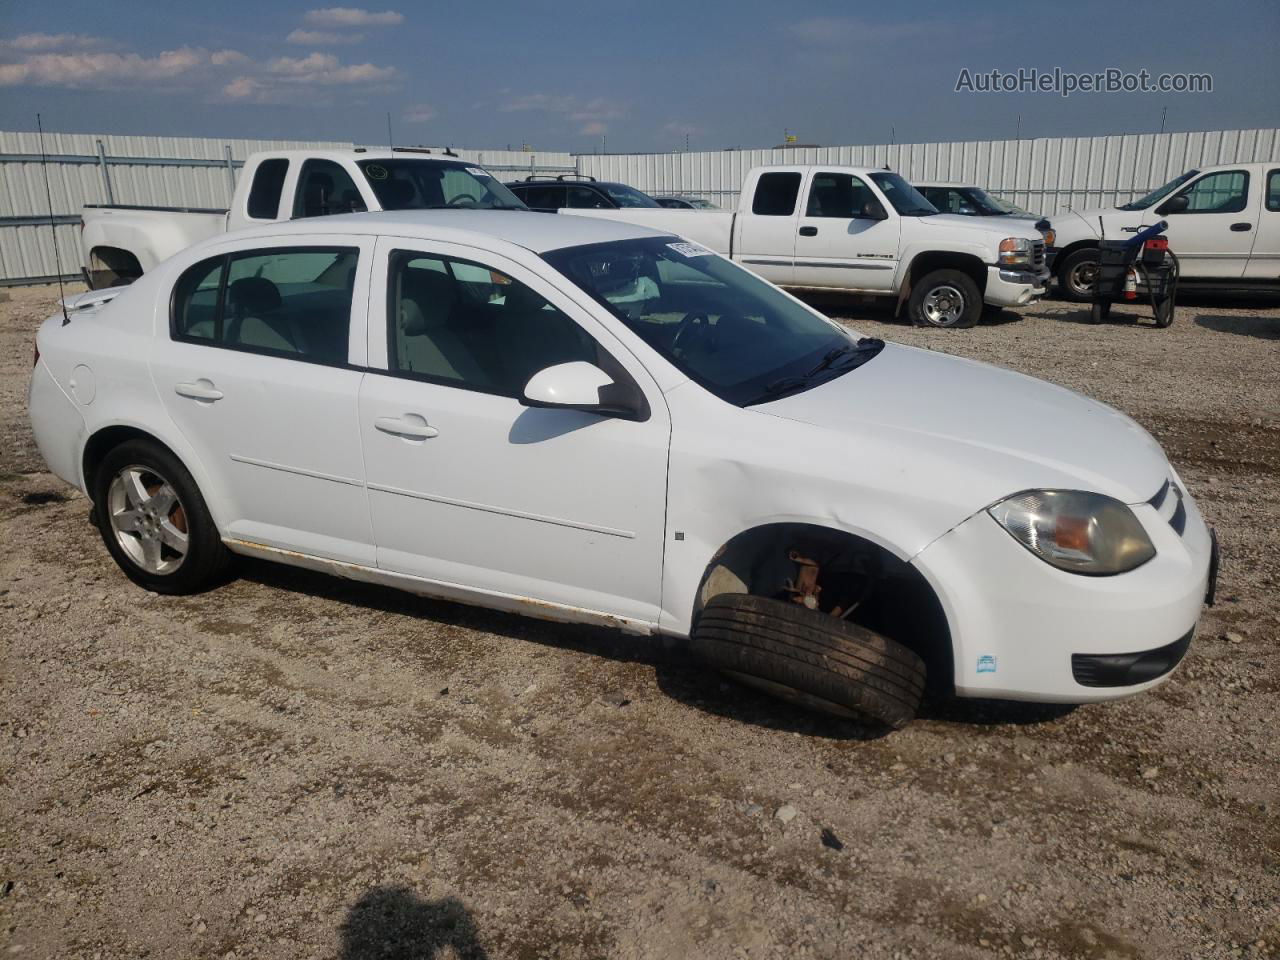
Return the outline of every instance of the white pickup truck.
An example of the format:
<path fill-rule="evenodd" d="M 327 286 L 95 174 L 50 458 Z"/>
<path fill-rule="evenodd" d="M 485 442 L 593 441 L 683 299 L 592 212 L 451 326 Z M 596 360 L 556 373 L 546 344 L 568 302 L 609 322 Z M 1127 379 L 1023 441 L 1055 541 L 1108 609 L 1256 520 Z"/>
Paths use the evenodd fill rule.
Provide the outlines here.
<path fill-rule="evenodd" d="M 1044 236 L 1031 223 L 1004 218 L 993 224 L 976 218 L 942 214 L 899 175 L 885 169 L 834 165 L 786 165 L 755 167 L 747 174 L 737 212 L 632 208 L 604 210 L 567 208 L 560 213 L 619 220 L 679 234 L 734 260 L 781 287 L 810 291 L 837 291 L 897 297 L 899 309 L 905 303 L 913 323 L 942 327 L 974 326 L 985 304 L 1000 307 L 1024 306 L 1045 294 L 1047 277 Z"/>
<path fill-rule="evenodd" d="M 1163 219 L 1167 222 L 1168 245 L 1179 259 L 1179 285 L 1205 290 L 1280 292 L 1280 159 L 1262 163 L 1239 163 L 1188 171 L 1144 197 L 1118 207 L 1066 212 L 1053 217 L 1057 240 L 1051 251 L 1051 263 L 1063 297 L 1080 302 L 1090 300 L 1097 267 L 1097 246 L 1100 239 L 1121 240 Z"/>
<path fill-rule="evenodd" d="M 222 233 L 279 221 L 350 212 L 435 208 L 525 209 L 524 204 L 483 168 L 448 154 L 431 154 L 430 150 L 407 148 L 376 150 L 358 148 L 346 150 L 292 150 L 255 153 L 249 157 L 238 181 L 230 209 L 86 204 L 82 216 L 81 249 L 84 279 L 92 290 L 130 283 L 160 262 L 195 243 Z"/>

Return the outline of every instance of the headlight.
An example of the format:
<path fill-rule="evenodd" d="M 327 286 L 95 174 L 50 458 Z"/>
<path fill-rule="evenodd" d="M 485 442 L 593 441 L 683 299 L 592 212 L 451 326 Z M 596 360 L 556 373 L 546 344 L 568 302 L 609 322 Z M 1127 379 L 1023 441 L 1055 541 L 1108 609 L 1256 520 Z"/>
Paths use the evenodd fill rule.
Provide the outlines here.
<path fill-rule="evenodd" d="M 1032 252 L 1032 241 L 1024 238 L 1006 238 L 999 244 L 999 264 L 1006 266 L 1030 265 Z"/>
<path fill-rule="evenodd" d="M 1156 551 L 1145 531 L 1129 507 L 1120 501 L 1099 494 L 1065 490 L 1033 490 L 1016 494 L 988 508 L 990 515 L 1016 540 L 1043 560 L 1062 570 L 1089 575 L 1113 575 L 1134 569 L 1152 558 Z"/>

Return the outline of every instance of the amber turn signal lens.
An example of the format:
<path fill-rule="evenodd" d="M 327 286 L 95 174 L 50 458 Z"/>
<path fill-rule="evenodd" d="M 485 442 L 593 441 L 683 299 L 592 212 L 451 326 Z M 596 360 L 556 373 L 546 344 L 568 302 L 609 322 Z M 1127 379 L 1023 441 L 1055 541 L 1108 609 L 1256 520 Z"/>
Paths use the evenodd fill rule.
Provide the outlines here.
<path fill-rule="evenodd" d="M 1091 520 L 1085 517 L 1075 516 L 1060 516 L 1056 518 L 1055 533 L 1055 542 L 1060 549 L 1088 553 L 1090 545 L 1090 530 Z"/>

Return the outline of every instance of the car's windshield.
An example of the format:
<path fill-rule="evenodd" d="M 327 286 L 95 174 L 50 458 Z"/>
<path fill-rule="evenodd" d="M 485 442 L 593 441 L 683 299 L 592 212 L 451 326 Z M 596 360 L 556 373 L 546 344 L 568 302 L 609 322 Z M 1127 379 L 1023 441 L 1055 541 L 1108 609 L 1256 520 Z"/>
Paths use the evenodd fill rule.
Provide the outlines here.
<path fill-rule="evenodd" d="M 1161 200 L 1191 178 L 1197 175 L 1199 171 L 1191 170 L 1170 181 L 1164 185 L 1139 199 L 1118 207 L 1118 209 L 1132 211 L 1146 209 Z"/>
<path fill-rule="evenodd" d="M 542 255 L 549 263 L 595 299 L 684 374 L 727 402 L 743 406 L 779 398 L 844 374 L 880 351 L 883 341 L 858 340 L 832 322 L 802 306 L 766 282 L 699 245 L 670 236 L 565 248 Z"/>
<path fill-rule="evenodd" d="M 461 162 L 406 158 L 359 160 L 357 164 L 384 210 L 432 209 L 449 207 L 472 209 L 526 209 L 525 205 L 508 189 L 481 167 Z"/>
<path fill-rule="evenodd" d="M 661 206 L 654 199 L 638 190 L 623 184 L 609 183 L 601 183 L 596 185 L 602 189 L 621 207 L 640 207 L 655 208 Z"/>
<path fill-rule="evenodd" d="M 938 210 L 920 193 L 898 174 L 890 172 L 874 172 L 869 176 L 885 195 L 898 213 L 903 216 L 926 216 L 938 214 Z"/>

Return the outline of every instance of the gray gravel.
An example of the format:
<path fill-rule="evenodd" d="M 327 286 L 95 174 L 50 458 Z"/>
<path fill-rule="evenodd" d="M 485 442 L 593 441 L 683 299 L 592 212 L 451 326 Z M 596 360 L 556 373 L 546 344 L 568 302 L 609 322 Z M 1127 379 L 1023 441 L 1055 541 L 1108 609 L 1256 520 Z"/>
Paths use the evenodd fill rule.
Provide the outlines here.
<path fill-rule="evenodd" d="M 26 427 L 25 400 L 35 323 L 53 308 L 49 289 L 16 290 L 0 314 L 0 952 L 23 957 L 662 958 L 691 957 L 1266 957 L 1280 954 L 1280 750 L 1276 734 L 1280 625 L 1280 312 L 1275 305 L 1210 302 L 1181 308 L 1173 329 L 1082 325 L 1082 311 L 1053 301 L 965 332 L 925 331 L 891 323 L 882 310 L 839 305 L 865 332 L 1007 365 L 1089 393 L 1130 413 L 1160 438 L 1224 543 L 1220 604 L 1206 614 L 1186 663 L 1167 685 L 1133 700 L 1069 710 L 986 704 L 933 704 L 911 728 L 893 735 L 812 718 L 688 667 L 676 651 L 600 630 L 551 625 L 254 563 L 231 585 L 194 598 L 159 599 L 129 585 L 87 523 L 88 502 L 46 473 Z"/>

